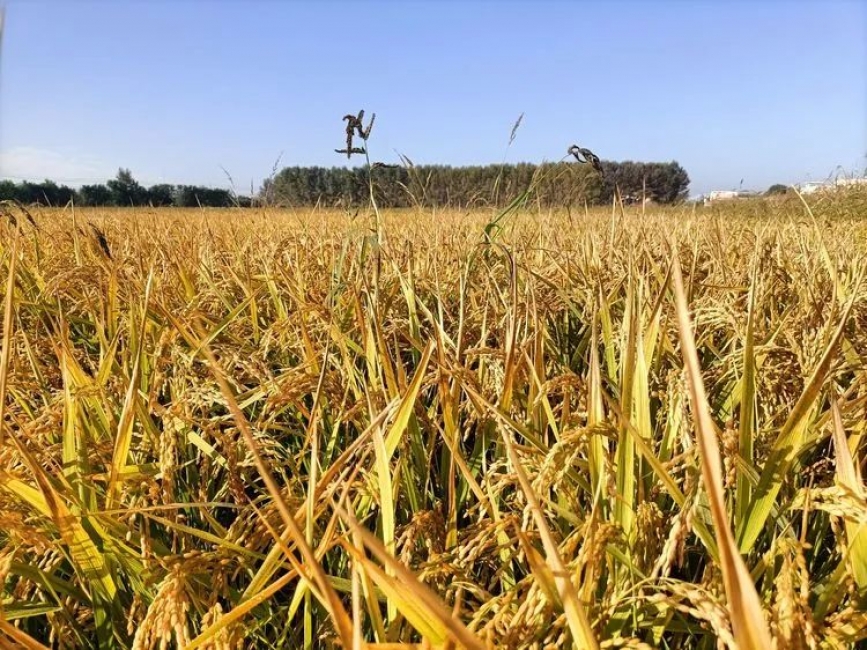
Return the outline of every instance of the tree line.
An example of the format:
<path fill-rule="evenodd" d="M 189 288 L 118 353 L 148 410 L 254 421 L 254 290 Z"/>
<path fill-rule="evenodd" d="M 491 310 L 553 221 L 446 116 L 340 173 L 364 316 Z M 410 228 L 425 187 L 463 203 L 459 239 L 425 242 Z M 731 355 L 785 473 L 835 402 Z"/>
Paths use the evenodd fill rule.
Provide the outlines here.
<path fill-rule="evenodd" d="M 229 190 L 189 185 L 158 184 L 148 187 L 141 185 L 128 169 L 120 169 L 116 177 L 103 184 L 84 185 L 76 189 L 47 180 L 40 183 L 24 181 L 18 183 L 8 180 L 0 180 L 0 200 L 14 200 L 26 205 L 64 206 L 72 202 L 78 206 L 111 207 L 143 206 L 162 207 L 249 207 L 252 203 L 251 198 L 236 195 Z"/>
<path fill-rule="evenodd" d="M 371 195 L 380 207 L 455 207 L 464 208 L 507 205 L 530 190 L 533 201 L 547 207 L 610 204 L 618 188 L 625 203 L 637 202 L 645 198 L 658 203 L 674 203 L 688 198 L 689 174 L 676 162 L 656 163 L 602 161 L 600 171 L 578 163 L 511 164 L 457 167 L 437 165 L 416 165 L 356 167 L 286 167 L 264 182 L 256 197 L 239 196 L 229 190 L 187 185 L 159 184 L 144 188 L 127 169 L 120 169 L 116 177 L 103 184 L 84 185 L 75 189 L 47 180 L 41 183 L 0 181 L 0 200 L 16 200 L 24 204 L 63 206 L 71 202 L 80 206 L 223 207 L 249 207 L 255 205 L 271 205 L 287 207 L 362 207 L 370 201 Z"/>
<path fill-rule="evenodd" d="M 580 204 L 597 205 L 611 202 L 618 187 L 624 202 L 639 202 L 643 197 L 658 203 L 675 203 L 688 197 L 689 176 L 677 162 L 663 163 L 619 162 L 603 161 L 601 172 L 577 163 L 514 164 L 458 167 L 434 165 L 379 166 L 351 168 L 289 167 L 283 169 L 263 185 L 260 196 L 269 203 L 289 207 L 320 205 L 331 207 L 360 207 L 369 201 L 371 193 L 380 207 L 439 206 L 450 207 L 506 206 L 532 187 L 533 201 L 546 206 L 562 206 Z"/>

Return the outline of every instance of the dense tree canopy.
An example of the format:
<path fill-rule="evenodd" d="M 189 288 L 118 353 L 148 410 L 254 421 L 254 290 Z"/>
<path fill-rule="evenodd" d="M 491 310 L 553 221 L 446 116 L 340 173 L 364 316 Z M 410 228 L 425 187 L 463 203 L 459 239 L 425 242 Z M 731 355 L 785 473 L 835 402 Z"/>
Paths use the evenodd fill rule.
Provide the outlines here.
<path fill-rule="evenodd" d="M 158 184 L 147 188 L 138 183 L 128 169 L 120 169 L 116 177 L 105 184 L 84 185 L 76 189 L 47 180 L 41 183 L 23 182 L 16 183 L 9 180 L 0 181 L 0 200 L 14 200 L 27 205 L 35 204 L 51 206 L 64 206 L 72 201 L 79 206 L 112 207 L 146 206 L 161 207 L 229 207 L 233 206 L 250 207 L 251 198 L 234 196 L 229 190 L 187 185 Z"/>
<path fill-rule="evenodd" d="M 287 167 L 264 183 L 256 203 L 297 207 L 320 205 L 328 207 L 358 207 L 369 203 L 372 185 L 374 199 L 380 207 L 439 206 L 463 207 L 504 206 L 532 187 L 534 203 L 546 206 L 591 205 L 610 202 L 618 186 L 625 202 L 637 201 L 644 197 L 660 203 L 673 203 L 686 198 L 689 182 L 688 173 L 677 163 L 603 162 L 599 173 L 590 166 L 573 163 L 518 164 L 456 167 L 435 165 L 375 166 L 353 168 Z M 73 201 L 79 206 L 228 207 L 234 206 L 249 207 L 254 201 L 250 198 L 237 196 L 227 190 L 187 185 L 157 184 L 147 188 L 141 185 L 128 169 L 120 169 L 116 177 L 105 184 L 85 185 L 76 190 L 47 180 L 42 183 L 0 181 L 0 200 L 11 199 L 27 204 L 61 206 Z"/>
<path fill-rule="evenodd" d="M 134 179 L 130 170 L 121 168 L 118 172 L 116 178 L 108 181 L 107 186 L 114 200 L 115 205 L 122 206 L 129 206 L 146 205 L 148 196 L 147 190 Z"/>
<path fill-rule="evenodd" d="M 35 183 L 28 181 L 24 181 L 17 183 L 4 179 L 0 184 L 0 200 L 16 200 L 22 203 L 32 204 L 36 203 L 44 205 L 64 205 L 70 201 L 75 193 L 73 189 L 63 185 L 59 185 L 52 181 L 46 180 L 41 183 Z"/>
<path fill-rule="evenodd" d="M 76 202 L 81 205 L 90 206 L 106 206 L 114 204 L 114 198 L 111 189 L 105 185 L 97 184 L 99 185 L 84 185 L 76 193 Z"/>
<path fill-rule="evenodd" d="M 783 184 L 772 184 L 765 193 L 768 195 L 778 195 L 787 194 L 789 187 Z"/>
<path fill-rule="evenodd" d="M 638 200 L 643 196 L 660 203 L 670 203 L 686 199 L 690 177 L 678 163 L 638 163 L 629 161 L 618 163 L 605 161 L 601 175 L 588 166 L 566 163 L 496 165 L 463 167 L 435 166 L 375 167 L 369 171 L 365 168 L 286 167 L 263 187 L 263 194 L 276 204 L 288 206 L 360 206 L 369 200 L 371 179 L 375 198 L 381 207 L 407 207 L 412 205 L 470 207 L 484 205 L 506 205 L 532 186 L 535 190 L 534 200 L 549 207 L 580 203 L 597 204 L 611 201 L 617 184 L 624 198 Z"/>

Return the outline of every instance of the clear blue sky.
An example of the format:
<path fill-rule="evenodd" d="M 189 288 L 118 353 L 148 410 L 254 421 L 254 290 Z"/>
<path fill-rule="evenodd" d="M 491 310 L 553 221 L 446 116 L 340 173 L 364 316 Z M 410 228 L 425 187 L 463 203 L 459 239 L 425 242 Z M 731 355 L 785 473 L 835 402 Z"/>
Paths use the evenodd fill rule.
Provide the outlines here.
<path fill-rule="evenodd" d="M 103 180 L 124 165 L 141 181 L 228 185 L 220 165 L 230 171 L 240 189 L 258 186 L 282 151 L 284 165 L 343 165 L 347 160 L 332 151 L 344 145 L 342 115 L 363 108 L 378 115 L 370 148 L 375 159 L 394 163 L 398 150 L 418 163 L 460 164 L 556 160 L 575 142 L 613 160 L 679 161 L 692 176 L 692 194 L 737 186 L 762 190 L 772 183 L 824 179 L 838 166 L 862 172 L 867 162 L 867 10 L 863 1 L 688 1 L 433 2 L 239 1 L 42 2 L 8 0 L 0 75 L 0 177 L 52 178 L 72 184 Z M 522 111 L 526 115 L 513 145 L 506 151 L 511 126 Z"/>

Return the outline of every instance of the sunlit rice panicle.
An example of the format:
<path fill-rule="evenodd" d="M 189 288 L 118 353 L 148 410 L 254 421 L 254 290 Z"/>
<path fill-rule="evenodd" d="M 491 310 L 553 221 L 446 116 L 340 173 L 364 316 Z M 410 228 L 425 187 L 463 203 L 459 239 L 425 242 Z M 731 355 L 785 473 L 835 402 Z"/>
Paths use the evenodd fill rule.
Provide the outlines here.
<path fill-rule="evenodd" d="M 189 626 L 188 618 L 190 605 L 185 589 L 185 574 L 178 563 L 167 576 L 158 589 L 142 622 L 134 634 L 132 645 L 132 650 L 166 650 L 173 641 L 180 650 L 190 643 Z"/>
<path fill-rule="evenodd" d="M 215 636 L 201 645 L 202 650 L 243 650 L 247 641 L 245 638 L 244 630 L 241 625 L 231 624 L 219 630 Z M 206 612 L 202 618 L 202 627 L 206 629 L 218 622 L 225 613 L 219 601 Z"/>

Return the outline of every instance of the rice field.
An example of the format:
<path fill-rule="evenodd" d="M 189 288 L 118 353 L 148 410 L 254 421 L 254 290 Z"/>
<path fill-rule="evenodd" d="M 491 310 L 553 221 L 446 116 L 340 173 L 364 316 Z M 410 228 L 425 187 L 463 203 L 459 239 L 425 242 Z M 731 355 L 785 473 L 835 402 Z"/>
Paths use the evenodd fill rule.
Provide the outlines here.
<path fill-rule="evenodd" d="M 862 476 L 867 395 L 867 195 L 850 193 L 716 206 L 545 211 L 528 205 L 503 215 L 442 210 L 350 214 L 324 210 L 40 210 L 29 215 L 10 205 L 0 227 L 3 325 L 0 390 L 0 647 L 124 649 L 360 648 L 698 648 L 854 648 L 867 640 L 867 494 Z"/>

